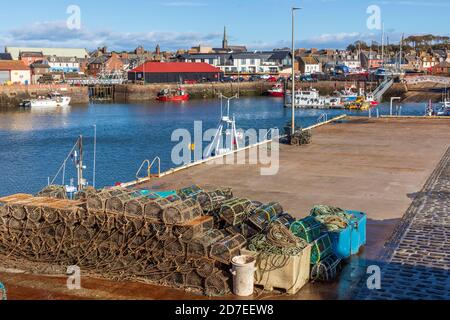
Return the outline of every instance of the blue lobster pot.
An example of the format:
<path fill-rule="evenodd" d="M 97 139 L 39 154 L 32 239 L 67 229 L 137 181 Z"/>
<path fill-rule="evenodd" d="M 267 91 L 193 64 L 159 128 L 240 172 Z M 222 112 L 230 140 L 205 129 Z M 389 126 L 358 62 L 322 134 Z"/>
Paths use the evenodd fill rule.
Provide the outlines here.
<path fill-rule="evenodd" d="M 362 246 L 365 246 L 367 242 L 366 227 L 367 229 L 367 216 L 365 213 L 356 211 L 347 211 L 347 213 L 352 215 L 352 221 L 351 244 L 351 254 L 353 255 L 358 254 Z"/>
<path fill-rule="evenodd" d="M 350 224 L 348 227 L 339 231 L 329 232 L 329 235 L 331 239 L 333 247 L 333 251 L 338 258 L 345 259 L 349 258 L 352 254 L 352 236 L 353 226 Z"/>

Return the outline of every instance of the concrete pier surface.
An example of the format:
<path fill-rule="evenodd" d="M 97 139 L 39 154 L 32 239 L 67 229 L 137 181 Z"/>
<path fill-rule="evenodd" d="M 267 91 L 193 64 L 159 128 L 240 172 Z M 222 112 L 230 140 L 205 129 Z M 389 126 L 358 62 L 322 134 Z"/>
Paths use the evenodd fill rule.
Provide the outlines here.
<path fill-rule="evenodd" d="M 367 212 L 368 216 L 368 242 L 364 251 L 352 259 L 337 282 L 329 284 L 309 284 L 294 296 L 255 293 L 254 298 L 301 299 L 346 299 L 351 298 L 365 272 L 365 261 L 376 261 L 395 228 L 444 156 L 450 145 L 450 119 L 392 119 L 348 118 L 342 121 L 313 129 L 313 144 L 302 147 L 280 146 L 280 159 L 279 172 L 272 176 L 262 176 L 260 170 L 265 165 L 228 165 L 204 164 L 153 180 L 138 187 L 157 189 L 172 189 L 197 184 L 204 187 L 221 186 L 233 187 L 235 195 L 263 202 L 279 201 L 286 211 L 298 218 L 306 216 L 313 205 L 323 204 Z M 110 281 L 87 278 L 82 279 L 83 291 L 67 291 L 65 277 L 49 277 L 11 272 L 11 270 L 0 269 L 0 279 L 9 289 L 9 298 L 16 299 L 204 299 L 181 291 L 135 283 Z"/>

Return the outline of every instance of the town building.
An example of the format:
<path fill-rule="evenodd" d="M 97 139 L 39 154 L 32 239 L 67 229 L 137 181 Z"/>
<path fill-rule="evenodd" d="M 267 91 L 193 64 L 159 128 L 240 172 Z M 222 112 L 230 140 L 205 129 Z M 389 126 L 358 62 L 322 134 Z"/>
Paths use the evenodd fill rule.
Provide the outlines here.
<path fill-rule="evenodd" d="M 299 68 L 301 73 L 304 74 L 309 74 L 320 73 L 322 70 L 321 65 L 317 59 L 315 57 L 311 56 L 307 56 L 305 57 L 300 57 L 299 60 Z"/>
<path fill-rule="evenodd" d="M 39 60 L 41 61 L 36 61 L 30 65 L 31 73 L 31 82 L 34 84 L 40 83 L 40 80 L 44 77 L 50 73 L 51 68 L 48 61 L 46 60 Z"/>
<path fill-rule="evenodd" d="M 55 56 L 51 56 L 49 57 L 48 58 L 48 63 L 50 68 L 50 72 L 74 73 L 76 73 L 80 72 L 80 64 L 79 60 L 75 57 L 65 57 Z"/>
<path fill-rule="evenodd" d="M 28 51 L 24 51 L 19 53 L 19 59 L 17 60 L 23 61 L 26 66 L 30 66 L 33 63 L 37 61 L 42 60 L 45 58 L 42 52 L 34 52 Z"/>
<path fill-rule="evenodd" d="M 183 83 L 186 81 L 203 81 L 216 82 L 220 80 L 223 74 L 221 70 L 206 63 L 167 62 L 147 62 L 142 65 L 128 72 L 128 80 L 135 82 L 143 82 L 145 78 L 145 83 Z"/>
<path fill-rule="evenodd" d="M 383 65 L 383 60 L 381 55 L 376 52 L 374 52 L 362 51 L 360 55 L 360 63 L 362 68 L 367 69 L 377 69 L 382 67 Z"/>
<path fill-rule="evenodd" d="M 14 60 L 18 60 L 21 52 L 41 52 L 45 56 L 69 57 L 67 58 L 75 57 L 81 59 L 88 57 L 90 55 L 86 49 L 68 48 L 41 48 L 19 47 L 5 47 L 5 53 L 10 53 Z"/>
<path fill-rule="evenodd" d="M 29 67 L 25 65 L 22 61 L 16 60 L 0 60 L 0 84 L 22 84 L 26 85 L 31 84 L 31 72 Z"/>
<path fill-rule="evenodd" d="M 359 55 L 360 54 L 354 54 L 346 52 L 342 52 L 338 53 L 335 59 L 336 61 L 336 65 L 342 65 L 346 67 L 351 70 L 361 69 L 361 61 Z"/>
<path fill-rule="evenodd" d="M 120 72 L 124 72 L 124 62 L 118 53 L 114 53 L 101 55 L 100 56 L 89 61 L 87 66 L 88 70 L 88 74 L 92 76 L 97 76 L 101 74 L 108 74 Z M 129 64 L 128 58 L 125 62 Z"/>
<path fill-rule="evenodd" d="M 432 73 L 437 75 L 446 76 L 450 76 L 450 62 L 447 62 L 445 61 L 433 66 L 433 70 Z"/>

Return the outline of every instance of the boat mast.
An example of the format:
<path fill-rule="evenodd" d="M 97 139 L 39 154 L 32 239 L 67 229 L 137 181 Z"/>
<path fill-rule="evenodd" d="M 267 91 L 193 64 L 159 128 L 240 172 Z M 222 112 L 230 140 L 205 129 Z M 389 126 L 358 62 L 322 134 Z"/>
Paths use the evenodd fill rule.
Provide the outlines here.
<path fill-rule="evenodd" d="M 295 133 L 295 12 L 296 10 L 300 10 L 301 8 L 292 7 L 292 92 L 291 96 L 292 114 L 292 123 L 291 134 L 294 135 Z"/>
<path fill-rule="evenodd" d="M 382 33 L 382 65 L 383 69 L 385 65 L 384 52 L 384 47 L 385 37 L 384 24 L 383 22 Z"/>
<path fill-rule="evenodd" d="M 83 137 L 81 134 L 78 140 L 79 158 L 77 164 L 77 165 L 78 191 L 80 191 L 84 188 L 83 169 Z"/>

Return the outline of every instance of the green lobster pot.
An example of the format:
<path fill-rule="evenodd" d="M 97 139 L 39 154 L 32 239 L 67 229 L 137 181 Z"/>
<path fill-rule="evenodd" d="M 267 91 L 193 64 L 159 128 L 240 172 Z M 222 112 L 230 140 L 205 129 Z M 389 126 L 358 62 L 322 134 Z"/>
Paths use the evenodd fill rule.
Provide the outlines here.
<path fill-rule="evenodd" d="M 328 233 L 326 233 L 315 241 L 312 245 L 311 258 L 311 264 L 317 264 L 328 256 L 333 253 L 333 247 L 332 242 Z"/>
<path fill-rule="evenodd" d="M 320 237 L 321 233 L 321 223 L 317 221 L 314 217 L 309 216 L 301 220 L 299 220 L 293 223 L 290 228 L 291 232 L 298 237 L 305 240 L 309 243 L 311 243 Z"/>
<path fill-rule="evenodd" d="M 264 230 L 269 224 L 273 220 L 280 214 L 283 212 L 283 207 L 278 203 L 275 202 L 271 203 L 265 204 L 261 206 L 254 210 L 254 212 L 250 215 L 249 220 L 252 224 L 260 230 Z"/>
<path fill-rule="evenodd" d="M 247 221 L 250 213 L 254 208 L 254 207 L 251 201 L 247 199 L 235 198 L 227 201 L 223 203 L 220 212 L 220 216 L 222 220 L 223 220 L 231 226 L 235 226 L 241 224 L 246 221 Z"/>
<path fill-rule="evenodd" d="M 311 280 L 316 281 L 320 281 L 327 282 L 334 281 L 338 277 L 340 273 L 342 268 L 341 262 L 343 261 L 334 254 L 332 254 L 311 267 Z"/>
<path fill-rule="evenodd" d="M 203 189 L 197 185 L 192 185 L 192 186 L 178 190 L 177 190 L 176 194 L 184 200 L 191 198 L 196 198 L 199 193 L 203 192 Z"/>

